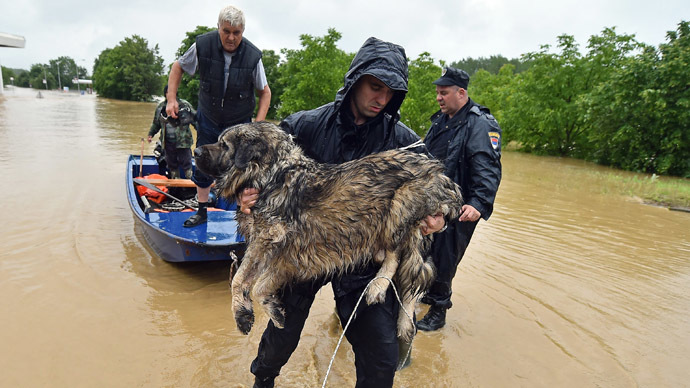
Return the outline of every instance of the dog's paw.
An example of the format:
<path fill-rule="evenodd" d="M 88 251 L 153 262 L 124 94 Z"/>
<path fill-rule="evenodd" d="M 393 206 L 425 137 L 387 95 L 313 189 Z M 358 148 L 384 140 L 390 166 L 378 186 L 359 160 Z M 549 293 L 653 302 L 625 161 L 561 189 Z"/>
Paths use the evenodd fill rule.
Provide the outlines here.
<path fill-rule="evenodd" d="M 385 301 L 386 293 L 389 284 L 388 280 L 383 278 L 379 278 L 372 282 L 372 283 L 367 291 L 366 300 L 369 305 L 378 303 L 382 303 Z"/>
<path fill-rule="evenodd" d="M 414 324 L 410 320 L 406 318 L 406 319 L 398 321 L 397 336 L 402 340 L 408 343 L 412 341 L 416 333 L 416 328 Z"/>
<path fill-rule="evenodd" d="M 253 311 L 244 308 L 240 308 L 235 314 L 235 318 L 237 327 L 242 333 L 246 335 L 250 332 L 254 322 L 254 316 Z"/>

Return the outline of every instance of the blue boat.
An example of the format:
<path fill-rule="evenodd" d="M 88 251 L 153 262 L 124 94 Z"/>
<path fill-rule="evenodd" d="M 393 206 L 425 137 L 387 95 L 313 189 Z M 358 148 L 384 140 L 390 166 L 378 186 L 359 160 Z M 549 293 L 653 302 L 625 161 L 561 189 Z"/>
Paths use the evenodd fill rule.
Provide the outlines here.
<path fill-rule="evenodd" d="M 189 262 L 231 260 L 231 252 L 235 252 L 239 258 L 245 247 L 244 237 L 238 233 L 238 225 L 235 219 L 236 204 L 219 199 L 214 207 L 220 210 L 208 212 L 208 222 L 191 228 L 184 228 L 182 223 L 194 213 L 175 211 L 166 212 L 146 211 L 147 206 L 139 195 L 136 189 L 135 179 L 139 177 L 140 163 L 143 163 L 143 177 L 152 174 L 160 174 L 158 160 L 153 156 L 130 155 L 127 163 L 126 186 L 128 201 L 136 220 L 143 230 L 143 234 L 147 242 L 156 253 L 164 260 L 168 262 Z"/>

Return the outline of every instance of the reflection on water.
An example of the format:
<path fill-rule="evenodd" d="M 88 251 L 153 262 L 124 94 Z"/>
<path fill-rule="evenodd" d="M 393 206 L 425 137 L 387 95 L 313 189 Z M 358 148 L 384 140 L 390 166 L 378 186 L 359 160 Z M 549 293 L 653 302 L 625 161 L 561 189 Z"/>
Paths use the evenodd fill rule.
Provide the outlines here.
<path fill-rule="evenodd" d="M 251 386 L 249 367 L 267 319 L 259 310 L 254 330 L 246 337 L 236 330 L 230 309 L 227 263 L 166 264 L 148 248 L 129 211 L 123 186 L 127 154 L 139 154 L 156 104 L 135 103 L 44 91 L 38 100 L 33 90 L 17 89 L 0 97 L 0 168 L 6 180 L 0 245 L 1 341 L 5 350 L 0 356 L 0 386 Z M 448 326 L 436 333 L 419 333 L 414 342 L 412 366 L 397 374 L 395 386 L 511 387 L 528 386 L 687 387 L 690 359 L 690 260 L 690 217 L 605 193 L 591 172 L 607 170 L 579 161 L 504 153 L 504 175 L 492 220 L 480 224 L 454 281 L 453 308 L 448 312 Z M 330 286 L 319 293 L 299 346 L 276 382 L 287 387 L 320 386 L 341 331 L 334 313 Z M 354 386 L 353 356 L 346 341 L 340 348 L 328 381 L 330 386 Z M 416 314 L 423 315 L 427 306 L 419 305 Z"/>

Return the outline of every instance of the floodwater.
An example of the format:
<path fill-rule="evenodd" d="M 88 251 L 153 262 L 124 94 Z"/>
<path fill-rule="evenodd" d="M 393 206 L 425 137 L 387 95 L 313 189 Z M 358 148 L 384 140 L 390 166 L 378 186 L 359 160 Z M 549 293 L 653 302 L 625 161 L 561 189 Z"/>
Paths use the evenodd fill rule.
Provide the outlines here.
<path fill-rule="evenodd" d="M 113 101 L 92 96 L 43 91 L 40 99 L 35 90 L 9 89 L 0 99 L 0 170 L 5 181 L 0 216 L 0 387 L 249 387 L 254 380 L 249 371 L 266 318 L 259 312 L 254 330 L 246 337 L 238 332 L 231 315 L 227 263 L 170 264 L 162 261 L 148 248 L 128 206 L 123 185 L 127 154 L 139 154 L 153 114 L 154 104 Z M 395 387 L 689 387 L 690 377 L 690 214 L 640 204 L 602 190 L 591 173 L 607 169 L 576 161 L 505 152 L 504 175 L 491 221 L 481 222 L 454 281 L 453 308 L 448 312 L 448 326 L 435 333 L 419 333 L 414 341 L 411 366 L 396 375 Z M 299 346 L 275 383 L 282 387 L 321 386 L 341 332 L 329 286 L 319 293 Z M 354 387 L 353 354 L 344 340 L 328 378 L 328 387 Z M 423 315 L 427 306 L 419 305 L 416 314 Z"/>

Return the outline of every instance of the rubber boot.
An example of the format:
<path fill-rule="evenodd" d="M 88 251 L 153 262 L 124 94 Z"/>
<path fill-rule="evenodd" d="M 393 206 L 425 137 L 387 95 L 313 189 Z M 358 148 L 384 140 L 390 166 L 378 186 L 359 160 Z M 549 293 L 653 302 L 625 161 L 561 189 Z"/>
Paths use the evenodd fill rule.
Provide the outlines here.
<path fill-rule="evenodd" d="M 274 386 L 274 379 L 273 377 L 269 377 L 261 379 L 259 377 L 255 377 L 253 388 L 273 388 Z"/>
<path fill-rule="evenodd" d="M 432 306 L 424 317 L 424 318 L 417 322 L 416 325 L 419 330 L 426 331 L 434 331 L 439 329 L 445 326 L 446 309 L 440 307 Z"/>
<path fill-rule="evenodd" d="M 207 221 L 207 209 L 208 203 L 200 202 L 198 207 L 198 211 L 188 219 L 184 222 L 183 227 L 194 227 L 204 223 Z"/>

